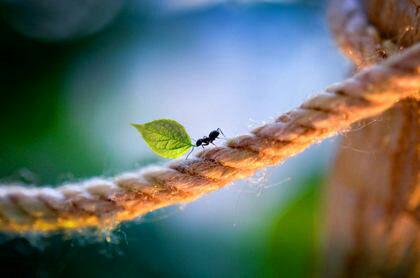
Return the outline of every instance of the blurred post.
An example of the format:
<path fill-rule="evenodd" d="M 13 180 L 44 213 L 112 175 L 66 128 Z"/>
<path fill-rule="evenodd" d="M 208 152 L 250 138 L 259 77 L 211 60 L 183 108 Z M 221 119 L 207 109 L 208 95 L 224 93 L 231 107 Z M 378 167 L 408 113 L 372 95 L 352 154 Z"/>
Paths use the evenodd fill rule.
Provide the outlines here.
<path fill-rule="evenodd" d="M 400 103 L 380 116 L 363 122 L 345 135 L 340 147 L 327 193 L 326 224 L 326 260 L 324 265 L 326 277 L 369 277 L 373 276 L 384 277 L 420 277 L 420 186 L 419 182 L 420 168 L 419 160 L 420 144 L 420 103 L 412 98 Z M 420 41 L 420 1 L 408 0 L 365 0 L 365 6 L 370 22 L 374 24 L 384 38 L 392 39 L 396 43 L 402 46 L 409 46 Z"/>

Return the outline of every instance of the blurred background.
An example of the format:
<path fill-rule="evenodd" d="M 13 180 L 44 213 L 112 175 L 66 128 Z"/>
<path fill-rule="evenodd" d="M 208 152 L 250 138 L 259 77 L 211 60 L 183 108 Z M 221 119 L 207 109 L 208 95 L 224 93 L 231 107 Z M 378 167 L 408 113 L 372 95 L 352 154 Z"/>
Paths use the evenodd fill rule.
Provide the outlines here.
<path fill-rule="evenodd" d="M 316 0 L 227 1 L 211 0 L 41 0 L 0 0 L 0 116 L 0 184 L 16 182 L 39 185 L 56 185 L 93 176 L 110 176 L 146 165 L 165 162 L 150 151 L 131 123 L 140 123 L 160 118 L 172 118 L 183 124 L 192 138 L 199 138 L 220 127 L 228 137 L 241 134 L 293 108 L 331 83 L 340 81 L 346 74 L 350 64 L 339 53 L 329 32 L 325 16 L 325 2 Z M 255 177 L 239 182 L 190 204 L 162 209 L 132 222 L 124 223 L 110 233 L 103 231 L 85 231 L 44 235 L 29 234 L 20 236 L 0 233 L 0 277 L 300 277 L 317 276 L 321 257 L 319 245 L 322 237 L 322 191 L 332 162 L 337 139 L 332 139 L 315 146 L 277 167 L 258 173 Z"/>

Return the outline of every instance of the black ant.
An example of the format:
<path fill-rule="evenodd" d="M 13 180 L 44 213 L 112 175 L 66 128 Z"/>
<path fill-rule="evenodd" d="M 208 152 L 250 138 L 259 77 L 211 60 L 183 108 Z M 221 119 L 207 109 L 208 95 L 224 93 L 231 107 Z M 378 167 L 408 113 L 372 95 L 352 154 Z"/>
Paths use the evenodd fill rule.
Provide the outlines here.
<path fill-rule="evenodd" d="M 187 155 L 186 159 L 187 159 L 194 149 L 196 147 L 202 146 L 202 148 L 211 144 L 215 146 L 216 146 L 213 142 L 217 139 L 218 139 L 220 134 L 222 134 L 225 138 L 225 136 L 221 129 L 219 128 L 216 130 L 214 130 L 209 133 L 209 136 L 204 136 L 204 137 L 197 140 L 196 139 L 195 145 L 192 149 L 190 153 Z"/>

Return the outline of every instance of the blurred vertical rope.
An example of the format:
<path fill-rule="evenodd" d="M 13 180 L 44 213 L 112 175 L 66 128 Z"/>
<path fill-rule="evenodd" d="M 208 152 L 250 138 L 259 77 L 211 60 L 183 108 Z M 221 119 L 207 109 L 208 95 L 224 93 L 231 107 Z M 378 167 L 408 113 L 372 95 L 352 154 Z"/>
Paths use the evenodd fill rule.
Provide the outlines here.
<path fill-rule="evenodd" d="M 376 123 L 351 133 L 343 138 L 334 166 L 334 170 L 327 190 L 326 207 L 325 256 L 324 275 L 328 277 L 365 277 L 369 276 L 402 277 L 420 277 L 420 197 L 419 168 L 420 104 L 417 92 L 417 97 L 403 100 L 379 116 L 368 120 Z M 404 51 L 408 47 L 416 47 L 420 40 L 420 6 L 416 0 L 332 0 L 329 17 L 332 29 L 343 52 L 355 62 L 358 70 Z"/>

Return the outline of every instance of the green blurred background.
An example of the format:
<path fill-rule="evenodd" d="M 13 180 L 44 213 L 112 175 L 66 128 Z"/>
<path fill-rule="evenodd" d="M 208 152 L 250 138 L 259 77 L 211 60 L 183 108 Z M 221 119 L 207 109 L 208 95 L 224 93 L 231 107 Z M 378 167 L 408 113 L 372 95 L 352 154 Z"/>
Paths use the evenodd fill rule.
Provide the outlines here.
<path fill-rule="evenodd" d="M 0 91 L 2 108 L 0 112 L 0 186 L 18 182 L 30 185 L 56 185 L 93 176 L 109 176 L 153 163 L 165 163 L 150 151 L 130 123 L 147 121 L 159 118 L 173 118 L 184 124 L 192 137 L 197 138 L 220 126 L 228 137 L 242 133 L 296 106 L 308 97 L 344 76 L 348 65 L 336 49 L 325 21 L 325 1 L 246 1 L 170 0 L 150 1 L 98 0 L 70 1 L 0 0 L 0 48 L 1 58 Z M 122 224 L 110 234 L 111 241 L 107 243 L 105 231 L 83 231 L 71 233 L 13 235 L 0 232 L 0 277 L 300 277 L 317 276 L 319 270 L 322 217 L 321 193 L 333 154 L 334 140 L 329 140 L 282 164 L 190 204 L 163 209 L 131 222 Z"/>

